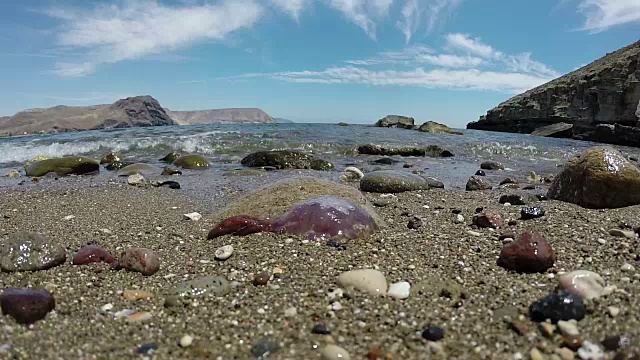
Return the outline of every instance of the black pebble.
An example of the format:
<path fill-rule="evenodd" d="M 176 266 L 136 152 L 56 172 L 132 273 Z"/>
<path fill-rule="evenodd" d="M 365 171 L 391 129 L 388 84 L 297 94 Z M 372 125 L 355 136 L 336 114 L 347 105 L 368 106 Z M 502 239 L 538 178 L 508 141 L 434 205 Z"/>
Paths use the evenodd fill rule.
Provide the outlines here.
<path fill-rule="evenodd" d="M 462 212 L 462 210 L 457 208 L 453 209 L 450 211 L 454 214 L 461 214 Z"/>
<path fill-rule="evenodd" d="M 409 229 L 418 229 L 422 227 L 423 226 L 423 222 L 422 219 L 416 216 L 415 216 L 411 218 L 408 223 L 407 226 Z"/>
<path fill-rule="evenodd" d="M 339 249 L 340 250 L 346 250 L 346 245 L 345 245 L 339 241 L 331 240 L 327 242 L 327 246 Z"/>
<path fill-rule="evenodd" d="M 521 209 L 521 217 L 523 220 L 527 220 L 539 218 L 545 215 L 545 211 L 541 208 L 537 207 L 527 207 Z"/>
<path fill-rule="evenodd" d="M 484 208 L 483 207 L 479 207 L 475 209 L 475 213 L 482 213 L 480 212 L 484 211 Z"/>
<path fill-rule="evenodd" d="M 167 186 L 172 189 L 180 189 L 181 187 L 179 183 L 174 181 L 166 181 L 159 184 L 159 187 Z"/>
<path fill-rule="evenodd" d="M 585 306 L 581 297 L 573 293 L 566 291 L 561 291 L 556 293 L 552 293 L 532 303 L 529 308 L 529 315 L 532 321 L 542 322 L 549 318 L 554 324 L 561 320 L 567 321 L 573 319 L 580 321 L 585 317 Z"/>
<path fill-rule="evenodd" d="M 324 323 L 318 323 L 314 325 L 311 331 L 314 334 L 327 335 L 331 334 L 331 332 Z"/>
<path fill-rule="evenodd" d="M 624 334 L 622 335 L 606 337 L 601 343 L 607 351 L 615 351 L 619 349 L 623 349 L 627 348 L 631 346 L 631 339 L 630 335 Z"/>
<path fill-rule="evenodd" d="M 143 344 L 138 347 L 136 351 L 138 354 L 149 355 L 153 353 L 158 349 L 158 345 L 154 343 L 150 343 L 146 344 Z"/>
<path fill-rule="evenodd" d="M 508 223 L 509 226 L 513 226 L 517 225 L 517 221 L 515 220 L 510 220 Z"/>
<path fill-rule="evenodd" d="M 434 326 L 431 326 L 427 328 L 422 332 L 422 337 L 427 340 L 432 341 L 436 341 L 440 340 L 444 338 L 445 332 L 442 328 Z"/>
<path fill-rule="evenodd" d="M 483 170 L 479 170 L 474 174 L 477 176 L 486 176 L 486 174 Z"/>

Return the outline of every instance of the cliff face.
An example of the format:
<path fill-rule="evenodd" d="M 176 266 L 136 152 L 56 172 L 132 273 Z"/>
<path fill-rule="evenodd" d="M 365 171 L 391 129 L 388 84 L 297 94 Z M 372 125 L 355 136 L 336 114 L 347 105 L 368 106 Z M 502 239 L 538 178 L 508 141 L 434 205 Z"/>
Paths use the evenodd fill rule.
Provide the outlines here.
<path fill-rule="evenodd" d="M 574 125 L 569 135 L 573 138 L 635 146 L 640 146 L 640 106 L 640 40 L 566 75 L 514 97 L 500 104 L 478 120 L 468 124 L 466 128 L 473 129 L 509 132 L 530 133 L 541 127 L 561 122 Z"/>
<path fill-rule="evenodd" d="M 180 125 L 208 124 L 241 123 L 275 123 L 274 119 L 261 109 L 253 108 L 232 108 L 228 109 L 217 109 L 193 111 L 172 111 L 168 109 L 164 109 L 170 117 Z"/>

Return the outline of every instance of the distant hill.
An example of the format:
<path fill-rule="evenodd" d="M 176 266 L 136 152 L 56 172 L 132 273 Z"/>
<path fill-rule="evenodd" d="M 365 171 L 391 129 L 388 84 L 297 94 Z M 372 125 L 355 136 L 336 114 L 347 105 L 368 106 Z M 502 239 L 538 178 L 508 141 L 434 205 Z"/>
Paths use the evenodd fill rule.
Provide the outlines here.
<path fill-rule="evenodd" d="M 274 119 L 261 109 L 255 108 L 239 108 L 217 109 L 190 111 L 173 111 L 165 108 L 166 113 L 179 125 L 209 124 L 242 123 L 275 123 Z"/>

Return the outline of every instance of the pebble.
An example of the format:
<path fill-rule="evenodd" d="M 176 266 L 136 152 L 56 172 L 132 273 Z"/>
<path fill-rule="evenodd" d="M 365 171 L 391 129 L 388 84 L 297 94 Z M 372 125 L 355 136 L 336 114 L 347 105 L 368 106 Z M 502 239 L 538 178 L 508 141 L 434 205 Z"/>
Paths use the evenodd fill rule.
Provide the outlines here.
<path fill-rule="evenodd" d="M 474 231 L 467 231 L 467 234 L 473 236 L 478 237 L 482 235 L 481 233 Z"/>
<path fill-rule="evenodd" d="M 284 310 L 284 316 L 287 317 L 294 317 L 297 315 L 297 311 L 296 307 L 291 307 Z"/>
<path fill-rule="evenodd" d="M 360 180 L 364 177 L 364 173 L 359 169 L 355 167 L 351 166 L 344 169 L 344 172 L 348 179 Z"/>
<path fill-rule="evenodd" d="M 231 288 L 229 282 L 224 277 L 218 276 L 206 276 L 180 283 L 175 287 L 169 291 L 169 295 L 165 300 L 165 306 L 179 305 L 180 300 L 191 300 L 196 297 L 206 296 L 210 295 L 215 296 L 221 296 L 229 292 Z"/>
<path fill-rule="evenodd" d="M 524 335 L 528 333 L 528 328 L 527 324 L 523 321 L 519 320 L 515 319 L 517 320 L 512 320 L 509 325 L 514 331 L 520 335 Z"/>
<path fill-rule="evenodd" d="M 268 282 L 270 278 L 270 274 L 265 272 L 261 272 L 261 273 L 256 274 L 253 281 L 253 285 L 258 286 L 262 286 L 267 285 Z"/>
<path fill-rule="evenodd" d="M 148 312 L 137 312 L 135 313 L 127 316 L 127 321 L 130 322 L 141 322 L 149 320 L 152 318 L 152 314 Z"/>
<path fill-rule="evenodd" d="M 553 352 L 559 356 L 561 360 L 572 360 L 576 357 L 573 351 L 565 347 L 561 347 L 563 348 L 556 348 Z"/>
<path fill-rule="evenodd" d="M 331 334 L 331 331 L 327 328 L 326 324 L 322 323 L 318 323 L 314 325 L 311 331 L 314 334 L 327 335 Z"/>
<path fill-rule="evenodd" d="M 619 307 L 614 306 L 611 306 L 607 307 L 607 309 L 608 312 L 611 317 L 616 317 L 620 312 L 621 311 Z"/>
<path fill-rule="evenodd" d="M 529 220 L 539 218 L 544 216 L 546 211 L 541 208 L 537 207 L 526 207 L 521 209 L 521 219 L 524 220 Z"/>
<path fill-rule="evenodd" d="M 37 321 L 44 319 L 49 312 L 55 309 L 55 300 L 49 291 L 45 290 L 6 288 L 0 295 L 0 305 L 3 315 L 7 315 L 13 317 L 18 324 L 31 324 Z"/>
<path fill-rule="evenodd" d="M 481 170 L 478 170 L 475 174 L 475 176 L 486 176 L 486 175 L 485 171 Z"/>
<path fill-rule="evenodd" d="M 445 334 L 445 330 L 441 328 L 436 326 L 431 326 L 422 331 L 422 336 L 423 338 L 429 341 L 438 341 L 444 338 Z"/>
<path fill-rule="evenodd" d="M 495 161 L 493 161 L 489 160 L 491 161 L 486 161 L 481 163 L 480 168 L 484 170 L 504 170 L 504 166 L 500 163 Z"/>
<path fill-rule="evenodd" d="M 466 191 L 472 191 L 491 190 L 492 186 L 490 186 L 492 185 L 482 178 L 477 176 L 473 176 L 467 181 L 466 186 Z"/>
<path fill-rule="evenodd" d="M 113 309 L 114 305 L 110 303 L 107 303 L 100 308 L 101 312 L 105 313 L 111 311 Z"/>
<path fill-rule="evenodd" d="M 189 335 L 186 335 L 182 336 L 179 342 L 179 343 L 181 347 L 188 347 L 192 345 L 193 341 L 193 337 Z"/>
<path fill-rule="evenodd" d="M 589 341 L 584 341 L 583 345 L 577 351 L 579 358 L 583 360 L 595 360 L 604 359 L 604 353 L 602 349 L 598 345 L 593 343 Z"/>
<path fill-rule="evenodd" d="M 136 311 L 132 309 L 123 309 L 113 314 L 115 319 L 118 319 L 122 317 L 127 317 L 136 313 Z"/>
<path fill-rule="evenodd" d="M 390 285 L 387 294 L 390 296 L 394 298 L 401 299 L 405 299 L 409 297 L 410 293 L 411 287 L 410 283 L 409 283 L 405 281 L 396 283 Z"/>
<path fill-rule="evenodd" d="M 625 349 L 631 346 L 632 342 L 631 341 L 631 336 L 627 334 L 622 335 L 610 336 L 601 341 L 601 343 L 607 351 L 615 351 L 621 349 Z"/>
<path fill-rule="evenodd" d="M 146 355 L 150 355 L 157 351 L 158 347 L 158 345 L 154 343 L 146 343 L 148 344 L 143 344 L 139 346 L 135 351 L 139 354 Z"/>
<path fill-rule="evenodd" d="M 0 249 L 0 270 L 7 272 L 32 271 L 46 270 L 56 266 L 60 265 L 66 261 L 66 251 L 60 244 L 51 242 L 43 235 L 38 233 L 24 232 L 19 232 L 10 235 L 3 243 Z"/>
<path fill-rule="evenodd" d="M 538 322 L 542 322 L 548 319 L 554 324 L 561 320 L 569 320 L 574 319 L 578 321 L 583 319 L 586 311 L 585 306 L 580 296 L 567 291 L 561 291 L 552 293 L 532 303 L 529 308 L 529 315 L 532 320 Z"/>
<path fill-rule="evenodd" d="M 550 338 L 554 333 L 556 328 L 556 326 L 548 322 L 543 322 L 539 324 L 539 329 L 541 333 L 544 337 Z"/>
<path fill-rule="evenodd" d="M 524 232 L 516 241 L 505 244 L 502 249 L 497 261 L 497 265 L 511 271 L 515 271 L 521 273 L 532 273 L 543 272 L 552 267 L 555 261 L 555 254 L 551 246 L 546 240 L 542 234 L 537 232 Z"/>
<path fill-rule="evenodd" d="M 626 230 L 615 228 L 609 230 L 609 234 L 612 236 L 617 237 L 621 237 L 633 239 L 636 237 L 636 233 L 632 230 Z"/>
<path fill-rule="evenodd" d="M 259 360 L 263 360 L 280 349 L 280 345 L 267 337 L 264 337 L 255 342 L 251 349 L 251 353 Z"/>
<path fill-rule="evenodd" d="M 116 262 L 116 258 L 108 252 L 102 248 L 98 246 L 94 245 L 90 245 L 80 248 L 76 254 L 73 258 L 72 263 L 75 265 L 85 265 L 99 263 L 103 262 L 109 264 Z"/>
<path fill-rule="evenodd" d="M 341 273 L 337 280 L 338 284 L 343 287 L 353 287 L 359 290 L 367 292 L 372 295 L 381 295 L 383 296 L 387 294 L 387 284 L 385 276 L 380 271 L 371 269 L 359 269 Z"/>
<path fill-rule="evenodd" d="M 531 349 L 529 354 L 530 360 L 543 360 L 545 359 L 541 352 L 536 348 L 535 347 Z"/>
<path fill-rule="evenodd" d="M 151 299 L 153 296 L 153 294 L 149 292 L 141 290 L 126 290 L 123 292 L 123 296 L 126 300 L 133 301 Z"/>
<path fill-rule="evenodd" d="M 127 179 L 127 182 L 129 185 L 136 186 L 142 185 L 145 181 L 145 179 L 141 174 L 137 173 L 134 174 L 130 175 L 129 175 Z"/>
<path fill-rule="evenodd" d="M 463 224 L 465 221 L 465 219 L 463 215 L 461 214 L 456 214 L 454 222 L 457 224 Z"/>
<path fill-rule="evenodd" d="M 502 225 L 502 219 L 500 215 L 496 213 L 485 211 L 487 212 L 482 212 L 473 216 L 472 221 L 473 224 L 481 228 L 496 228 Z"/>
<path fill-rule="evenodd" d="M 69 221 L 75 218 L 75 216 L 73 215 L 67 215 L 69 216 L 65 216 L 64 219 L 65 221 Z"/>
<path fill-rule="evenodd" d="M 160 260 L 157 254 L 150 249 L 142 248 L 128 248 L 121 256 L 119 262 L 119 266 L 130 271 L 139 272 L 146 276 L 154 275 L 159 270 L 160 264 Z"/>
<path fill-rule="evenodd" d="M 635 267 L 632 265 L 628 263 L 626 263 L 622 265 L 620 269 L 623 272 L 633 272 L 635 271 Z"/>
<path fill-rule="evenodd" d="M 191 213 L 183 214 L 183 218 L 186 220 L 195 221 L 199 221 L 202 217 L 203 216 L 199 213 L 197 212 L 193 212 Z"/>
<path fill-rule="evenodd" d="M 231 257 L 233 253 L 234 249 L 232 245 L 226 245 L 219 247 L 215 252 L 215 258 L 218 260 L 225 260 Z"/>
<path fill-rule="evenodd" d="M 323 359 L 328 360 L 350 360 L 351 358 L 348 352 L 343 348 L 339 346 L 331 344 L 328 344 L 321 348 L 320 353 Z"/>
<path fill-rule="evenodd" d="M 505 194 L 507 195 L 502 195 L 499 199 L 499 204 L 504 204 L 508 203 L 512 205 L 523 205 L 527 204 L 525 199 L 522 195 L 518 194 Z"/>
<path fill-rule="evenodd" d="M 557 322 L 557 325 L 560 331 L 563 335 L 575 336 L 579 335 L 579 331 L 578 329 L 575 321 L 565 321 L 561 320 Z"/>
<path fill-rule="evenodd" d="M 408 221 L 407 226 L 410 229 L 418 229 L 422 227 L 423 225 L 423 221 L 420 217 L 414 216 Z"/>
<path fill-rule="evenodd" d="M 603 295 L 605 287 L 604 288 L 605 283 L 604 279 L 598 274 L 594 272 L 585 270 L 578 270 L 558 276 L 558 279 L 560 288 L 577 294 L 586 299 L 593 299 L 601 297 Z"/>

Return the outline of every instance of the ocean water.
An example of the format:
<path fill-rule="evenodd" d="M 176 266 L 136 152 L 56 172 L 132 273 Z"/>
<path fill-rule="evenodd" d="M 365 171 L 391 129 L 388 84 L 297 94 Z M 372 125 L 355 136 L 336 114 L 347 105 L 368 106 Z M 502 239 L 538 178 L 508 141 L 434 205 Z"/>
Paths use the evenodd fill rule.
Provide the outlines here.
<path fill-rule="evenodd" d="M 127 161 L 144 162 L 162 165 L 158 160 L 172 150 L 204 155 L 214 164 L 210 169 L 196 172 L 201 176 L 215 177 L 227 170 L 241 167 L 240 160 L 249 153 L 260 150 L 292 149 L 303 151 L 333 162 L 339 170 L 350 165 L 356 165 L 366 171 L 377 167 L 370 162 L 381 157 L 358 155 L 356 149 L 358 145 L 370 143 L 379 144 L 420 146 L 439 145 L 455 154 L 454 158 L 396 158 L 401 162 L 387 167 L 406 170 L 421 169 L 427 175 L 439 178 L 452 188 L 462 188 L 467 179 L 479 168 L 479 163 L 485 160 L 497 160 L 507 167 L 506 171 L 491 175 L 497 177 L 513 176 L 523 178 L 531 171 L 541 174 L 557 173 L 559 166 L 568 159 L 595 144 L 576 140 L 535 137 L 529 135 L 463 130 L 464 135 L 432 134 L 409 130 L 380 128 L 366 125 L 337 126 L 333 124 L 301 124 L 209 125 L 154 127 L 90 131 L 0 139 L 0 171 L 5 172 L 10 169 L 20 169 L 28 159 L 42 154 L 54 157 L 78 155 L 99 159 L 106 153 L 115 152 Z M 639 148 L 620 148 L 631 157 L 640 155 Z M 405 162 L 416 165 L 411 169 L 402 169 Z M 338 177 L 334 174 L 322 174 L 311 172 L 324 177 Z M 103 170 L 100 176 L 116 176 Z"/>

